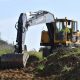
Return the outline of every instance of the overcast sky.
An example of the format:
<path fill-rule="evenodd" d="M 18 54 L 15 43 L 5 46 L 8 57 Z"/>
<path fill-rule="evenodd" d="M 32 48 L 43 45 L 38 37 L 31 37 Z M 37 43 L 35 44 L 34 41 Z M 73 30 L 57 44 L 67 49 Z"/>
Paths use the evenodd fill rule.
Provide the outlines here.
<path fill-rule="evenodd" d="M 32 11 L 32 12 L 40 10 L 46 10 L 52 12 L 55 16 L 56 17 L 62 18 L 66 17 L 72 19 L 79 21 L 77 22 L 80 24 L 80 0 L 0 0 L 0 26 L 1 38 L 9 42 L 9 43 L 13 43 L 13 41 L 16 41 L 16 35 L 15 24 L 17 21 L 20 14 L 20 13 L 25 12 L 23 13 L 27 12 L 25 13 Z M 45 24 L 40 25 L 34 26 L 33 27 L 29 29 L 26 36 L 26 40 L 25 42 L 27 45 L 29 50 L 34 48 L 37 49 L 41 46 L 39 46 L 40 44 L 39 45 L 40 41 L 40 38 L 41 32 L 45 26 Z M 79 26 L 80 28 L 80 26 L 79 24 Z"/>

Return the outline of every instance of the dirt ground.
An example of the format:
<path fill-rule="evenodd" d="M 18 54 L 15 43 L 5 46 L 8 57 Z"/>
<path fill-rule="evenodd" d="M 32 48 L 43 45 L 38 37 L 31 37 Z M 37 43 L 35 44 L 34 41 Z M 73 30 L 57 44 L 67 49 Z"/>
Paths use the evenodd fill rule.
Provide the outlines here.
<path fill-rule="evenodd" d="M 32 80 L 34 75 L 30 73 L 25 72 L 24 69 L 11 69 L 7 70 L 0 70 L 0 80 Z"/>
<path fill-rule="evenodd" d="M 0 80 L 51 80 L 53 79 L 49 79 L 48 77 L 43 77 L 36 75 L 38 73 L 35 73 L 32 67 L 27 68 L 17 69 L 12 69 L 0 70 Z"/>
<path fill-rule="evenodd" d="M 71 50 L 67 49 L 69 50 L 61 50 L 59 49 L 56 54 L 53 54 L 46 58 L 48 59 L 41 62 L 36 61 L 36 62 L 27 63 L 26 68 L 14 69 L 8 69 L 0 70 L 0 80 L 80 80 L 80 49 L 75 49 Z M 37 68 L 39 64 L 39 69 L 42 71 L 38 71 Z M 44 64 L 44 68 L 43 66 Z"/>

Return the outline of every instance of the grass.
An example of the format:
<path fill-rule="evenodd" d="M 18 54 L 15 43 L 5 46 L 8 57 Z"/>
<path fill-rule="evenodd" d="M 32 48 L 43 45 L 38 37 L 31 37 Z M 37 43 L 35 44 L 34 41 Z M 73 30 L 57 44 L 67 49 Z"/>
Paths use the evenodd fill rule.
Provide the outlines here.
<path fill-rule="evenodd" d="M 40 60 L 44 59 L 43 58 L 43 56 L 42 52 L 33 51 L 29 51 L 28 54 L 31 56 L 33 56 L 39 59 Z"/>
<path fill-rule="evenodd" d="M 43 71 L 45 67 L 44 64 L 39 64 L 37 67 L 38 72 L 39 71 Z"/>
<path fill-rule="evenodd" d="M 0 55 L 10 53 L 13 51 L 9 49 L 2 49 L 4 50 L 0 50 Z"/>
<path fill-rule="evenodd" d="M 0 55 L 10 53 L 12 53 L 14 49 L 12 44 L 8 44 L 6 41 L 2 40 L 0 40 Z"/>
<path fill-rule="evenodd" d="M 62 72 L 70 71 L 72 68 L 73 67 L 67 67 L 69 66 L 65 65 L 62 70 Z"/>

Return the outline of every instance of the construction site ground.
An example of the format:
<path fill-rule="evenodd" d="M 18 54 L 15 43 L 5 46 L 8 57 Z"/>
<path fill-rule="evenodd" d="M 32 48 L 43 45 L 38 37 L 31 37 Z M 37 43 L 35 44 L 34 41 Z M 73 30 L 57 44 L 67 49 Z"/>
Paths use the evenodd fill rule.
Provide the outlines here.
<path fill-rule="evenodd" d="M 62 48 L 64 49 L 57 49 L 57 51 L 46 58 L 45 58 L 41 61 L 37 61 L 37 58 L 36 61 L 32 62 L 29 61 L 26 66 L 26 68 L 22 68 L 18 69 L 17 68 L 13 69 L 0 69 L 0 80 L 80 80 L 80 48 L 69 49 L 65 48 L 67 49 Z"/>

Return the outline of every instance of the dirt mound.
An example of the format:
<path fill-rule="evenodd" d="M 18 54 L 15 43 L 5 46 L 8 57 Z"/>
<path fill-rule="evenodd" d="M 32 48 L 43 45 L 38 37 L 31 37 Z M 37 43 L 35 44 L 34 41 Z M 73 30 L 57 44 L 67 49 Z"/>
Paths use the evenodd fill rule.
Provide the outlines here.
<path fill-rule="evenodd" d="M 3 80 L 80 80 L 80 49 L 78 48 L 74 49 L 70 49 L 66 48 L 67 49 L 57 49 L 56 53 L 51 54 L 51 55 L 46 58 L 43 58 L 45 59 L 41 61 L 29 62 L 27 63 L 26 68 L 16 69 L 0 70 L 0 79 Z"/>
<path fill-rule="evenodd" d="M 80 80 L 80 75 L 79 77 L 80 73 L 80 52 L 79 48 L 73 49 L 69 49 L 65 48 L 67 49 L 58 49 L 55 55 L 53 52 L 53 54 L 47 57 L 47 60 L 42 62 L 43 65 L 44 63 L 44 68 L 41 73 L 42 73 L 43 76 L 50 76 L 50 77 L 54 75 L 55 75 L 55 79 L 53 80 Z"/>

